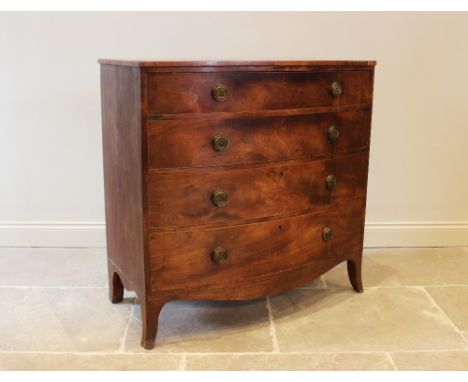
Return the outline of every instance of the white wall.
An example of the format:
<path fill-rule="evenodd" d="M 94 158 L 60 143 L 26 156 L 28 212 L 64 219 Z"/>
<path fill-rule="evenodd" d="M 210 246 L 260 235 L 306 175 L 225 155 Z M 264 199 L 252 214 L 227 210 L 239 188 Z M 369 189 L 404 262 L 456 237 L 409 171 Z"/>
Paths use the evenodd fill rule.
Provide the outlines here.
<path fill-rule="evenodd" d="M 210 59 L 377 59 L 368 199 L 366 245 L 468 245 L 468 43 L 468 13 L 67 13 L 1 13 L 0 18 L 0 245 L 99 245 L 103 243 L 104 212 L 100 114 L 99 66 L 96 58 Z"/>

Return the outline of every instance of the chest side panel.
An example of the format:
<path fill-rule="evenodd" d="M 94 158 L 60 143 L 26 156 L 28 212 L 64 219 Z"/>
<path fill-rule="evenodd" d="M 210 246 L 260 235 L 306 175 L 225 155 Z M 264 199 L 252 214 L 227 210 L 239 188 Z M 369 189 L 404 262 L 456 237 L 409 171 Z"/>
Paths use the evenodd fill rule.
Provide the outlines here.
<path fill-rule="evenodd" d="M 110 65 L 101 65 L 102 132 L 103 142 L 104 176 L 107 246 L 109 260 L 118 269 L 127 289 L 136 290 L 140 293 L 144 291 L 144 252 L 143 221 L 141 141 L 140 72 L 138 68 L 133 68 Z"/>

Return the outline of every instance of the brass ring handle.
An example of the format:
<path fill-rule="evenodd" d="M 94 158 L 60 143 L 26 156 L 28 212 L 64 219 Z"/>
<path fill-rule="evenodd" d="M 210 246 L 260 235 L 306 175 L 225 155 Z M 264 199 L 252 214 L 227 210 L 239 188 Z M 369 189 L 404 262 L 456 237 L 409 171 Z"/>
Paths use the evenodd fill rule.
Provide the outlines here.
<path fill-rule="evenodd" d="M 337 179 L 335 175 L 331 174 L 329 174 L 326 179 L 326 185 L 327 189 L 331 191 L 332 190 L 336 187 L 337 183 Z"/>
<path fill-rule="evenodd" d="M 227 250 L 222 247 L 218 247 L 214 249 L 211 255 L 211 257 L 214 263 L 219 264 L 225 262 L 228 256 Z"/>
<path fill-rule="evenodd" d="M 230 139 L 222 135 L 217 135 L 213 138 L 212 143 L 214 150 L 219 152 L 223 152 L 227 151 L 230 145 Z"/>
<path fill-rule="evenodd" d="M 326 242 L 327 241 L 331 240 L 333 236 L 333 232 L 331 228 L 332 227 L 326 226 L 323 231 L 323 238 Z"/>
<path fill-rule="evenodd" d="M 331 141 L 335 141 L 338 139 L 339 135 L 339 130 L 337 126 L 333 125 L 329 127 L 328 132 L 328 136 Z"/>
<path fill-rule="evenodd" d="M 212 95 L 215 100 L 219 102 L 222 102 L 227 100 L 228 98 L 228 91 L 226 86 L 220 83 L 219 83 L 212 88 Z"/>
<path fill-rule="evenodd" d="M 332 96 L 336 97 L 340 96 L 343 92 L 343 88 L 341 83 L 337 81 L 334 81 L 330 86 L 330 92 Z"/>
<path fill-rule="evenodd" d="M 228 196 L 226 192 L 222 190 L 218 190 L 214 191 L 211 197 L 211 199 L 213 203 L 216 207 L 223 207 L 227 204 L 228 200 Z"/>

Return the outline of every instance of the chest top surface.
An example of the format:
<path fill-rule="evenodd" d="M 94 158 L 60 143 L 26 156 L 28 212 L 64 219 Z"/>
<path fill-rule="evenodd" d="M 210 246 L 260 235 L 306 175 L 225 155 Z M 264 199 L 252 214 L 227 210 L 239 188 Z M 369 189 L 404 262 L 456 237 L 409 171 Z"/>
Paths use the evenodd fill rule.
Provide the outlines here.
<path fill-rule="evenodd" d="M 168 68 L 191 68 L 193 69 L 210 68 L 214 69 L 245 68 L 245 70 L 266 70 L 269 68 L 275 68 L 278 70 L 287 70 L 291 69 L 298 70 L 307 70 L 316 69 L 327 70 L 339 69 L 343 70 L 348 69 L 372 70 L 377 61 L 367 60 L 281 60 L 283 61 L 275 60 L 145 60 L 123 59 L 111 59 L 103 58 L 98 60 L 100 64 L 132 67 L 161 69 Z"/>

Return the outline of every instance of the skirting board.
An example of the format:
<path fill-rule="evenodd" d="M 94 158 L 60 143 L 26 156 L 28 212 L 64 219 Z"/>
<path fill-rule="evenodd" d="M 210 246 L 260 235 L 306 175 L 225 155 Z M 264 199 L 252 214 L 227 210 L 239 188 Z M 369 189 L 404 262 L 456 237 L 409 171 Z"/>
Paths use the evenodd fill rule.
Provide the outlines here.
<path fill-rule="evenodd" d="M 105 232 L 105 224 L 100 222 L 0 222 L 0 247 L 106 247 Z M 468 222 L 397 222 L 375 223 L 370 222 L 366 224 L 364 242 L 364 247 L 427 247 L 450 246 L 468 246 Z"/>
<path fill-rule="evenodd" d="M 105 224 L 101 222 L 13 222 L 9 223 L 0 223 L 0 247 L 106 247 Z"/>
<path fill-rule="evenodd" d="M 398 222 L 376 223 L 369 222 L 365 224 L 364 246 L 368 248 L 377 247 L 427 247 L 468 246 L 468 222 Z"/>

